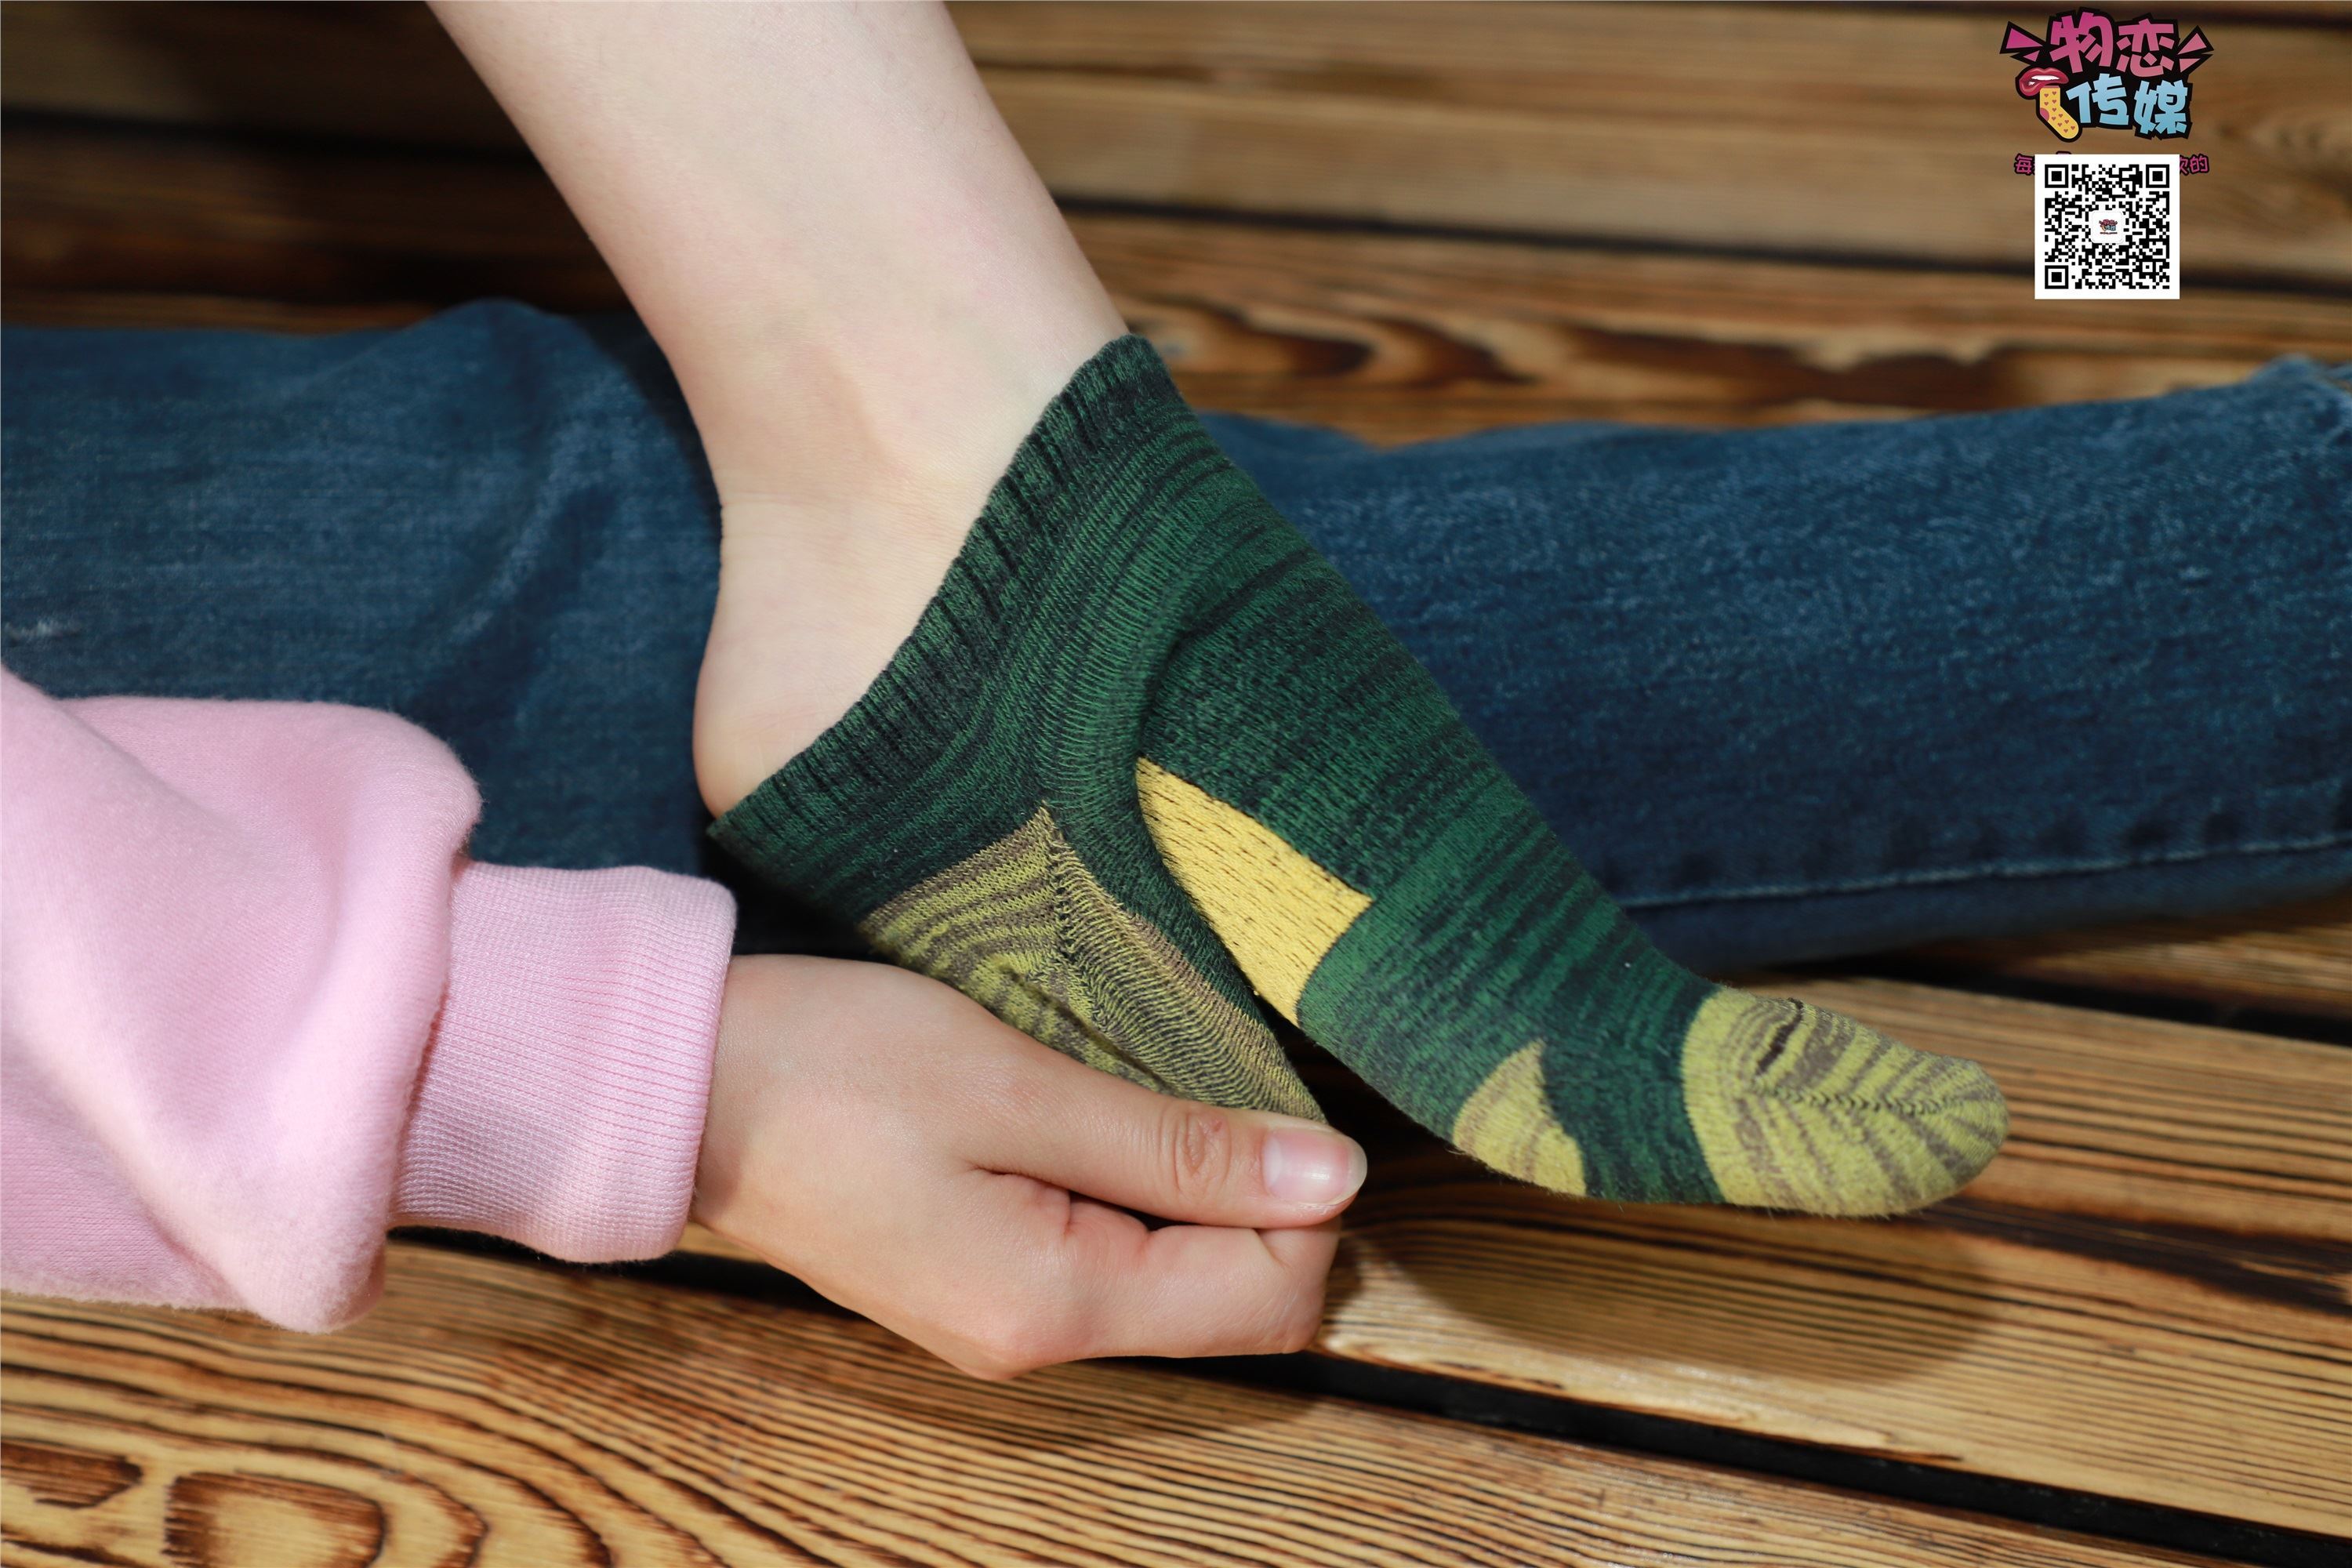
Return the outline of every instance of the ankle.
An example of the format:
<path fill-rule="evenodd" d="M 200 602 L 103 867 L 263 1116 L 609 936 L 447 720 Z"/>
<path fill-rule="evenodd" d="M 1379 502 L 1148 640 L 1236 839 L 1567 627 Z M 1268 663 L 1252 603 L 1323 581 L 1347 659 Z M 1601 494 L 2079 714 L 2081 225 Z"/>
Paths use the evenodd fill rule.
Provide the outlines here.
<path fill-rule="evenodd" d="M 688 389 L 721 501 L 720 584 L 696 701 L 697 774 L 714 814 L 730 808 L 846 713 L 913 631 L 1000 478 L 1047 405 L 1090 358 L 1124 329 L 1105 299 L 1097 310 L 1080 296 L 1070 309 L 1019 319 L 1009 331 L 969 317 L 917 349 L 900 334 L 880 334 L 853 355 L 803 342 L 787 354 L 749 349 L 719 385 L 709 376 Z M 761 374 L 761 363 L 793 365 L 793 378 Z"/>
<path fill-rule="evenodd" d="M 824 412 L 824 425 L 761 448 L 758 465 L 740 457 L 752 447 L 737 427 L 731 466 L 712 465 L 722 500 L 719 587 L 698 690 L 695 728 L 696 771 L 709 808 L 722 814 L 847 713 L 916 626 L 994 487 L 1044 409 L 1094 348 L 1066 367 L 1040 358 L 977 372 L 968 360 L 935 376 L 908 375 L 898 389 L 848 389 Z"/>
<path fill-rule="evenodd" d="M 799 502 L 764 496 L 726 503 L 719 589 L 698 686 L 694 731 L 697 773 L 709 809 L 721 815 L 846 713 L 914 627 L 961 546 L 961 528 L 946 522 L 952 513 L 937 507 L 812 509 Z"/>
<path fill-rule="evenodd" d="M 1114 314 L 1106 321 L 1076 309 L 1065 319 L 1016 332 L 1000 332 L 974 321 L 935 331 L 918 342 L 900 333 L 848 344 L 801 342 L 783 349 L 749 348 L 721 386 L 699 385 L 688 391 L 729 533 L 818 541 L 886 526 L 919 543 L 943 532 L 959 540 L 1037 417 L 1077 368 L 1123 328 Z"/>

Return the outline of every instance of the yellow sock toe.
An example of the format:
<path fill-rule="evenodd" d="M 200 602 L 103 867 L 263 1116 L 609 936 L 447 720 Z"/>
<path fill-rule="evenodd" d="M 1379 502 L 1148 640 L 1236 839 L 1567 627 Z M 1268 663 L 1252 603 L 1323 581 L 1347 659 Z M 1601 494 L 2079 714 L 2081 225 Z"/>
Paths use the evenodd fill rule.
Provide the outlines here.
<path fill-rule="evenodd" d="M 1712 1173 L 1727 1202 L 1850 1216 L 1889 1214 L 1923 1206 L 1958 1190 L 1989 1163 L 2008 1131 L 2006 1104 L 1990 1075 L 1973 1062 L 1913 1050 L 1848 1018 L 1791 1000 L 1759 997 L 1725 989 L 1700 1006 L 1685 1038 L 1684 1079 L 1689 1116 Z"/>

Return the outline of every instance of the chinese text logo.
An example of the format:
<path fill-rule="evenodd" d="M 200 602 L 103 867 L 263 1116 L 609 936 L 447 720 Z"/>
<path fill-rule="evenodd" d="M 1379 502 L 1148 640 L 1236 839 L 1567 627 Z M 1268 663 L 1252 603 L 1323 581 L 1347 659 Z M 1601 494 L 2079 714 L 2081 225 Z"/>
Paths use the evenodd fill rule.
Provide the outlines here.
<path fill-rule="evenodd" d="M 2061 141 L 2073 142 L 2087 128 L 2131 129 L 2139 138 L 2179 138 L 2190 131 L 2190 75 L 2213 51 L 2199 27 L 2181 37 L 2178 23 L 2145 16 L 2119 24 L 2106 12 L 2085 9 L 2054 15 L 2049 19 L 2047 41 L 2012 24 L 2007 26 L 2000 52 L 2026 63 L 2014 83 L 2020 96 L 2036 100 L 2039 117 Z"/>

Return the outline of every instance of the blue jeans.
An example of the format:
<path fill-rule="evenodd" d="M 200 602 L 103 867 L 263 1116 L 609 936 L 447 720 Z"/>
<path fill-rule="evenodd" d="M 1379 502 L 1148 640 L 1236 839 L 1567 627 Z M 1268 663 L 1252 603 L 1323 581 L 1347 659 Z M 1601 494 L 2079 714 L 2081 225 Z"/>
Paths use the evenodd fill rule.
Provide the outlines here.
<path fill-rule="evenodd" d="M 1710 434 L 1594 424 L 1515 429 L 1382 451 L 1327 430 L 1213 417 L 1216 437 L 1393 626 L 1577 853 L 1670 953 L 1715 972 L 1947 937 L 2252 905 L 2352 885 L 2352 398 L 2317 365 L 2288 359 L 2234 386 L 2141 401 L 1882 423 Z M 478 303 L 403 331 L 325 337 L 16 330 L 5 334 L 5 659 L 48 691 L 328 700 L 394 710 L 445 738 L 481 781 L 486 808 L 473 847 L 484 858 L 576 867 L 630 862 L 717 873 L 689 765 L 690 701 L 717 574 L 716 505 L 682 402 L 657 353 L 633 320 L 562 320 L 508 303 Z M 839 937 L 740 879 L 748 946 L 832 948 Z"/>

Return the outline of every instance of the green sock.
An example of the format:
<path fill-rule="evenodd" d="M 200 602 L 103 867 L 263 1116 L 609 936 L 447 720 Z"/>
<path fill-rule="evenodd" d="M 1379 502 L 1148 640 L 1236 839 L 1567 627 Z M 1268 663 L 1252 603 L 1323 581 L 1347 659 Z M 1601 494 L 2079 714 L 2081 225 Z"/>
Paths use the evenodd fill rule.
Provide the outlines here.
<path fill-rule="evenodd" d="M 1562 1191 L 1624 1200 L 1741 1203 L 1837 1214 L 1890 1213 L 1940 1198 L 1979 1171 L 2006 1134 L 2002 1098 L 1976 1065 L 1910 1050 L 1839 1016 L 1710 984 L 1658 953 L 1581 868 L 1470 734 L 1434 684 L 1330 567 L 1217 450 L 1143 339 L 1105 347 L 1054 401 L 1000 481 L 916 630 L 852 711 L 713 826 L 720 842 L 771 879 L 851 921 L 887 957 L 958 986 L 1012 1025 L 1087 1062 L 1163 1090 L 1215 1103 L 1317 1114 L 1259 1011 L 1261 998 L 1423 1124 L 1497 1169 Z"/>

